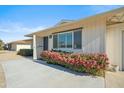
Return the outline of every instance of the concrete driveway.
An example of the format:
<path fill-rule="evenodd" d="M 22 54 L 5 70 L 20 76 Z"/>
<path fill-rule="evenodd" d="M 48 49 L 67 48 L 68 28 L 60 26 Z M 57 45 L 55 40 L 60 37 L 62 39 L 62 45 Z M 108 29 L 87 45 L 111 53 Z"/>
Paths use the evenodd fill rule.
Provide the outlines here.
<path fill-rule="evenodd" d="M 6 79 L 6 87 L 17 88 L 21 87 L 22 88 L 43 88 L 52 87 L 50 88 L 57 87 L 64 88 L 68 87 L 72 87 L 74 88 L 79 87 L 79 88 L 84 87 L 93 88 L 93 87 L 100 88 L 98 87 L 103 88 L 104 86 L 104 78 L 100 77 L 94 77 L 86 75 L 86 74 L 74 72 L 65 68 L 58 66 L 47 64 L 47 63 L 43 61 L 39 61 L 35 62 L 31 60 L 33 59 L 27 58 L 20 57 L 20 58 L 7 61 L 1 63 L 3 67 Z"/>
<path fill-rule="evenodd" d="M 106 82 L 105 83 L 107 88 L 124 88 L 124 72 L 122 71 L 118 71 L 120 72 L 106 72 L 105 80 Z"/>

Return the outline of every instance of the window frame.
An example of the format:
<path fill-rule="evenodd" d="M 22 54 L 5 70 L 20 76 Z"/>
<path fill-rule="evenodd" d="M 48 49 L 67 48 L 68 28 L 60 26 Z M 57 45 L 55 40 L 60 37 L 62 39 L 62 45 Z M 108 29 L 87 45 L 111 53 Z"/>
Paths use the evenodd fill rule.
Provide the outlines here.
<path fill-rule="evenodd" d="M 71 49 L 77 50 L 81 50 L 82 48 L 82 28 L 78 28 L 80 29 L 68 30 L 67 32 L 63 31 L 65 32 L 61 32 L 53 34 L 53 35 L 57 35 L 57 48 L 52 47 L 54 48 L 52 49 L 58 49 L 59 50 L 63 49 L 64 50 L 68 49 L 73 50 Z M 59 45 L 59 35 L 61 34 L 65 34 L 66 33 L 71 33 L 72 35 L 72 47 L 71 48 L 67 48 L 67 43 L 67 39 L 66 37 L 66 42 L 65 46 L 66 46 L 65 48 L 60 48 Z M 74 32 L 79 32 L 77 31 L 81 31 L 81 48 L 74 48 Z M 54 45 L 53 44 L 53 46 L 54 46 Z"/>
<path fill-rule="evenodd" d="M 71 33 L 71 42 L 72 46 L 71 44 L 72 47 L 70 48 L 73 49 L 73 32 L 72 31 L 65 34 Z M 66 48 L 71 49 L 69 48 L 67 47 L 67 43 L 68 43 L 66 40 Z M 67 39 L 67 38 L 66 37 L 66 39 Z"/>
<path fill-rule="evenodd" d="M 60 40 L 59 42 L 60 38 L 60 35 L 65 35 L 66 37 L 65 33 L 59 33 L 58 36 L 59 40 L 58 41 L 58 47 L 61 48 L 63 47 L 60 47 Z M 66 48 L 66 43 L 67 41 L 65 40 L 67 40 L 65 36 L 64 38 L 65 42 L 64 40 L 64 45 L 65 47 L 62 48 Z"/>
<path fill-rule="evenodd" d="M 58 34 L 53 34 L 52 38 L 53 36 L 52 40 L 53 39 L 52 41 L 53 43 L 53 49 L 58 49 L 58 38 Z M 57 48 L 54 48 L 54 40 L 54 35 L 57 35 L 57 45 L 56 43 L 57 47 Z"/>
<path fill-rule="evenodd" d="M 64 32 L 58 33 L 58 49 L 73 49 L 73 31 L 67 31 L 69 32 Z M 65 48 L 60 48 L 59 45 L 59 35 L 62 34 L 68 34 L 66 33 L 71 33 L 72 35 L 72 41 L 71 39 L 72 47 L 71 48 L 67 48 L 67 38 L 66 36 Z"/>
<path fill-rule="evenodd" d="M 77 49 L 78 50 L 82 49 L 82 29 L 75 29 L 77 30 L 73 31 L 73 49 Z M 74 42 L 75 44 L 74 39 L 74 32 L 79 32 L 77 31 L 81 31 L 81 48 L 75 48 L 74 45 L 75 45 Z"/>

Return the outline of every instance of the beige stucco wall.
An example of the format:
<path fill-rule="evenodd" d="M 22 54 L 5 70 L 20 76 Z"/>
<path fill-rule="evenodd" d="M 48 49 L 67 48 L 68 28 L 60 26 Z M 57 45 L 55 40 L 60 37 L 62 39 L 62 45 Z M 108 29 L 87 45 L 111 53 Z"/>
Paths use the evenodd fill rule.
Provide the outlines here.
<path fill-rule="evenodd" d="M 71 29 L 78 28 L 82 28 L 82 49 L 78 50 L 74 49 L 71 49 L 76 52 L 76 51 L 86 53 L 92 53 L 101 52 L 105 52 L 105 38 L 106 26 L 106 22 L 104 17 L 100 17 L 102 18 L 96 18 L 88 20 L 85 22 L 80 22 L 69 27 L 66 27 Z"/>
<path fill-rule="evenodd" d="M 119 65 L 120 66 L 120 70 L 122 70 L 122 31 L 124 31 L 124 23 L 122 24 L 112 25 L 107 27 L 106 40 L 106 52 L 109 58 L 111 63 L 114 64 Z"/>
<path fill-rule="evenodd" d="M 82 38 L 82 46 L 83 52 L 93 53 L 100 52 L 105 52 L 105 39 L 106 25 L 105 19 L 101 19 L 97 18 L 95 19 L 89 20 L 89 21 L 84 24 L 83 23 Z"/>
<path fill-rule="evenodd" d="M 52 35 L 53 32 L 59 32 L 67 30 L 75 29 L 76 28 L 81 28 L 82 26 L 82 49 L 80 50 L 75 50 L 73 49 L 71 50 L 78 51 L 86 53 L 94 53 L 101 52 L 105 52 L 105 40 L 106 26 L 106 22 L 104 17 L 99 17 L 101 18 L 97 18 L 91 19 L 85 22 L 80 22 L 76 24 L 73 24 L 71 27 L 71 25 L 68 27 L 63 27 L 62 29 L 62 27 L 59 29 L 57 29 L 52 32 L 52 29 L 50 33 L 48 32 L 50 31 L 46 31 L 45 36 L 48 35 Z M 43 37 L 43 34 L 38 33 L 40 34 L 36 35 L 37 39 L 37 43 L 36 41 L 37 44 L 42 44 L 40 43 L 44 41 L 41 40 L 44 40 L 40 37 Z M 51 37 L 51 39 L 49 37 L 49 49 L 50 51 L 53 47 L 53 41 Z M 37 46 L 37 55 L 39 59 L 41 51 L 43 51 L 43 49 L 42 48 L 38 48 Z"/>
<path fill-rule="evenodd" d="M 53 47 L 53 37 L 51 38 L 48 37 L 48 48 L 50 51 Z"/>
<path fill-rule="evenodd" d="M 36 51 L 37 53 L 36 54 L 38 59 L 41 58 L 40 55 L 43 50 L 43 37 L 37 36 L 36 37 Z M 48 50 L 51 50 L 53 47 L 53 39 L 48 37 Z"/>
<path fill-rule="evenodd" d="M 40 58 L 40 55 L 43 50 L 43 38 L 38 36 L 36 36 L 36 48 L 37 58 Z"/>

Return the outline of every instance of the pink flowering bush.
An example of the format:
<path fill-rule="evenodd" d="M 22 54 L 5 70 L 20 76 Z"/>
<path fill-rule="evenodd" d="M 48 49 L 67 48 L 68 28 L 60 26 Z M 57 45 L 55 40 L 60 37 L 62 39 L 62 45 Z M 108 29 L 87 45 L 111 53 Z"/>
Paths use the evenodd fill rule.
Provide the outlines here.
<path fill-rule="evenodd" d="M 42 59 L 46 60 L 48 62 L 46 63 L 56 64 L 66 67 L 79 72 L 84 72 L 94 75 L 103 76 L 105 71 L 108 66 L 109 62 L 108 64 L 108 59 L 106 54 L 99 54 L 101 53 L 97 54 L 99 53 L 95 54 L 69 54 L 50 51 L 43 51 L 41 54 Z"/>

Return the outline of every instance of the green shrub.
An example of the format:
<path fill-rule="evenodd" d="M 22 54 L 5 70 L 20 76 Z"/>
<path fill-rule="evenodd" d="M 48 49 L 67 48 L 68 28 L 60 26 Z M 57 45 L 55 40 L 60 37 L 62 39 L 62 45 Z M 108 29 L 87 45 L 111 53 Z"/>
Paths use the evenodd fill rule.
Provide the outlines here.
<path fill-rule="evenodd" d="M 23 56 L 33 56 L 33 49 L 20 49 L 17 54 Z"/>

